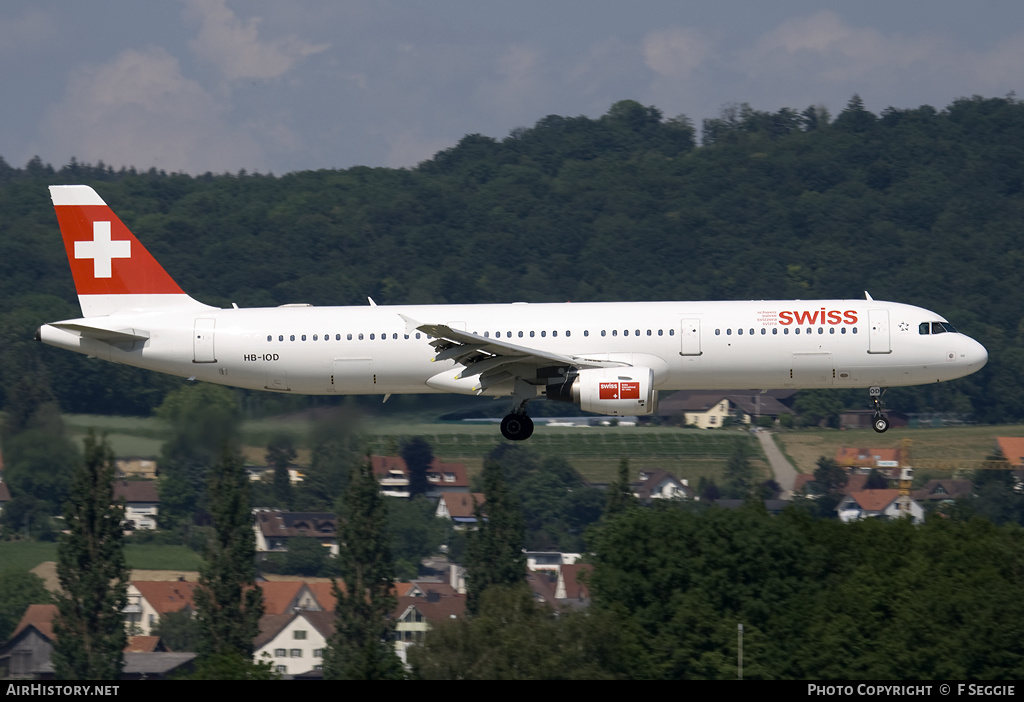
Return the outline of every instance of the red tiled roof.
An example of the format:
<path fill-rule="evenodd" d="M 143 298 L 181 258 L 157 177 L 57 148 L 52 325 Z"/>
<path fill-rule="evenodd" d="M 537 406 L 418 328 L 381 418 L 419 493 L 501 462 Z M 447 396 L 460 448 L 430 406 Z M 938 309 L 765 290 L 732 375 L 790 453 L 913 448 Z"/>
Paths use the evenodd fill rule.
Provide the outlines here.
<path fill-rule="evenodd" d="M 159 503 L 159 498 L 156 481 L 148 480 L 120 480 L 115 483 L 114 490 L 114 495 L 115 499 L 124 499 L 126 503 L 146 502 L 147 503 Z"/>
<path fill-rule="evenodd" d="M 427 474 L 428 483 L 433 486 L 444 487 L 468 487 L 469 483 L 466 471 L 465 465 L 460 463 L 450 463 L 442 462 L 435 458 L 428 469 Z M 394 456 L 371 456 L 371 463 L 374 476 L 378 481 L 385 478 L 392 472 L 398 472 L 407 477 L 408 469 L 404 459 Z"/>
<path fill-rule="evenodd" d="M 125 652 L 134 652 L 149 653 L 158 651 L 160 646 L 160 636 L 129 636 L 127 644 L 123 650 Z"/>
<path fill-rule="evenodd" d="M 588 599 L 590 595 L 587 585 L 581 581 L 580 575 L 586 573 L 591 573 L 593 570 L 593 566 L 589 564 L 575 564 L 571 565 L 561 565 L 561 572 L 564 580 L 566 593 L 566 599 Z"/>
<path fill-rule="evenodd" d="M 290 613 L 293 604 L 304 584 L 300 581 L 262 581 L 258 583 L 263 592 L 264 614 L 279 614 Z"/>
<path fill-rule="evenodd" d="M 325 612 L 334 612 L 336 608 L 336 600 L 332 592 L 332 583 L 328 581 L 326 582 L 311 582 L 307 584 L 319 604 Z M 345 583 L 342 581 L 337 581 L 342 593 L 346 592 Z"/>
<path fill-rule="evenodd" d="M 22 631 L 30 626 L 34 627 L 45 637 L 51 641 L 55 640 L 54 632 L 52 623 L 58 612 L 57 606 L 52 604 L 29 604 L 26 610 L 10 638 L 12 639 L 19 635 Z"/>
<path fill-rule="evenodd" d="M 997 443 L 1007 461 L 1014 466 L 1021 466 L 1024 462 L 1024 438 L 1018 437 L 997 437 Z"/>
<path fill-rule="evenodd" d="M 466 611 L 466 597 L 462 595 L 455 595 L 451 596 L 443 596 L 432 602 L 427 597 L 400 597 L 394 612 L 395 617 L 399 618 L 411 607 L 417 609 L 429 623 L 436 624 L 454 618 L 460 618 L 464 616 Z"/>
<path fill-rule="evenodd" d="M 182 581 L 131 581 L 133 585 L 138 589 L 143 598 L 160 614 L 180 611 L 188 607 L 193 607 L 193 595 L 197 583 Z"/>
<path fill-rule="evenodd" d="M 891 503 L 899 497 L 899 490 L 895 489 L 875 489 L 871 490 L 862 490 L 857 492 L 849 493 L 849 496 L 854 499 L 861 508 L 866 511 L 879 512 L 883 510 Z"/>
<path fill-rule="evenodd" d="M 476 505 L 483 507 L 485 501 L 485 497 L 483 493 L 445 493 L 440 499 L 444 501 L 449 513 L 452 518 L 466 518 L 475 516 Z"/>

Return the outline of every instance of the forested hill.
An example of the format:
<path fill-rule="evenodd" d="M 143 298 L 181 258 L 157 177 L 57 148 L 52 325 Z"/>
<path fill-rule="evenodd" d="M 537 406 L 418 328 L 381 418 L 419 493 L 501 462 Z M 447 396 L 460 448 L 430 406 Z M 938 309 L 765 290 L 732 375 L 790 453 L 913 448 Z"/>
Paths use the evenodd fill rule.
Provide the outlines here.
<path fill-rule="evenodd" d="M 36 160 L 19 169 L 0 160 L 0 380 L 10 403 L 23 377 L 46 376 L 67 411 L 144 411 L 159 401 L 167 382 L 147 373 L 104 366 L 30 343 L 38 323 L 79 314 L 46 185 L 85 182 L 95 188 L 187 291 L 208 304 L 254 306 L 286 303 L 365 304 L 367 294 L 380 303 L 860 297 L 864 295 L 930 307 L 989 347 L 991 361 L 982 373 L 955 383 L 898 393 L 899 410 L 972 412 L 978 422 L 1024 420 L 1024 298 L 1019 284 L 1024 256 L 1024 104 L 1013 98 L 963 98 L 944 108 L 889 109 L 874 115 L 856 97 L 833 119 L 820 107 L 767 113 L 739 105 L 702 124 L 700 145 L 687 118 L 665 119 L 657 109 L 629 101 L 617 103 L 601 118 L 550 116 L 501 140 L 473 134 L 411 171 L 363 167 L 272 175 L 250 174 L 187 176 L 72 163 L 57 170 Z M 134 389 L 130 400 L 117 397 L 126 386 Z"/>

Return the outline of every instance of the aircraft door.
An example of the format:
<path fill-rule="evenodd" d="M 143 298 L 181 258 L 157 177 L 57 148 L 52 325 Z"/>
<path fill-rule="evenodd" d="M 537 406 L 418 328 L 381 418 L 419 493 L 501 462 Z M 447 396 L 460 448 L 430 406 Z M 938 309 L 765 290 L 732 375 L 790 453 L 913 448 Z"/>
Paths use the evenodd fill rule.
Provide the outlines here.
<path fill-rule="evenodd" d="M 694 318 L 681 320 L 680 351 L 680 356 L 702 356 L 701 344 L 700 319 Z"/>
<path fill-rule="evenodd" d="M 882 309 L 871 309 L 868 314 L 869 316 L 869 347 L 868 352 L 872 354 L 887 354 L 891 352 L 888 310 Z"/>
<path fill-rule="evenodd" d="M 194 325 L 194 334 L 193 338 L 194 346 L 194 363 L 216 363 L 216 359 L 214 343 L 214 329 L 216 320 L 212 318 L 196 318 Z"/>

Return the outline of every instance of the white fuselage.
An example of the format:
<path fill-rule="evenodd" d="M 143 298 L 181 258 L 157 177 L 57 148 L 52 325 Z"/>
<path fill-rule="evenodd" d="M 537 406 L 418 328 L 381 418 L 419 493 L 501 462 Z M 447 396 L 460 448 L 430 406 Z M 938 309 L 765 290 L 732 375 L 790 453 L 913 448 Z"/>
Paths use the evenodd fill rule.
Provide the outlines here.
<path fill-rule="evenodd" d="M 114 344 L 47 324 L 39 330 L 42 342 L 111 361 L 231 386 L 311 395 L 476 392 L 472 379 L 455 379 L 462 367 L 452 361 L 433 361 L 435 353 L 426 334 L 410 327 L 407 318 L 428 321 L 504 342 L 561 355 L 611 361 L 653 369 L 657 390 L 903 386 L 944 381 L 968 375 L 985 365 L 988 355 L 979 342 L 951 330 L 940 315 L 915 306 L 870 300 L 572 303 L 403 306 L 166 309 L 89 318 L 83 321 L 112 331 L 143 329 L 149 338 L 135 343 Z M 511 384 L 489 386 L 485 394 L 498 396 L 511 394 Z"/>

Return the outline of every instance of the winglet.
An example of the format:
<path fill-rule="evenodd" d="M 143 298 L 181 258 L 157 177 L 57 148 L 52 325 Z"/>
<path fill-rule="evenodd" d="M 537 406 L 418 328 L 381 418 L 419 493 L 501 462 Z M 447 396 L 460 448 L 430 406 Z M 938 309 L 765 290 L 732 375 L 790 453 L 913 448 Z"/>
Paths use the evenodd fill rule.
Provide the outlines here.
<path fill-rule="evenodd" d="M 864 291 L 866 301 L 873 301 L 873 299 L 870 294 L 866 291 Z"/>

